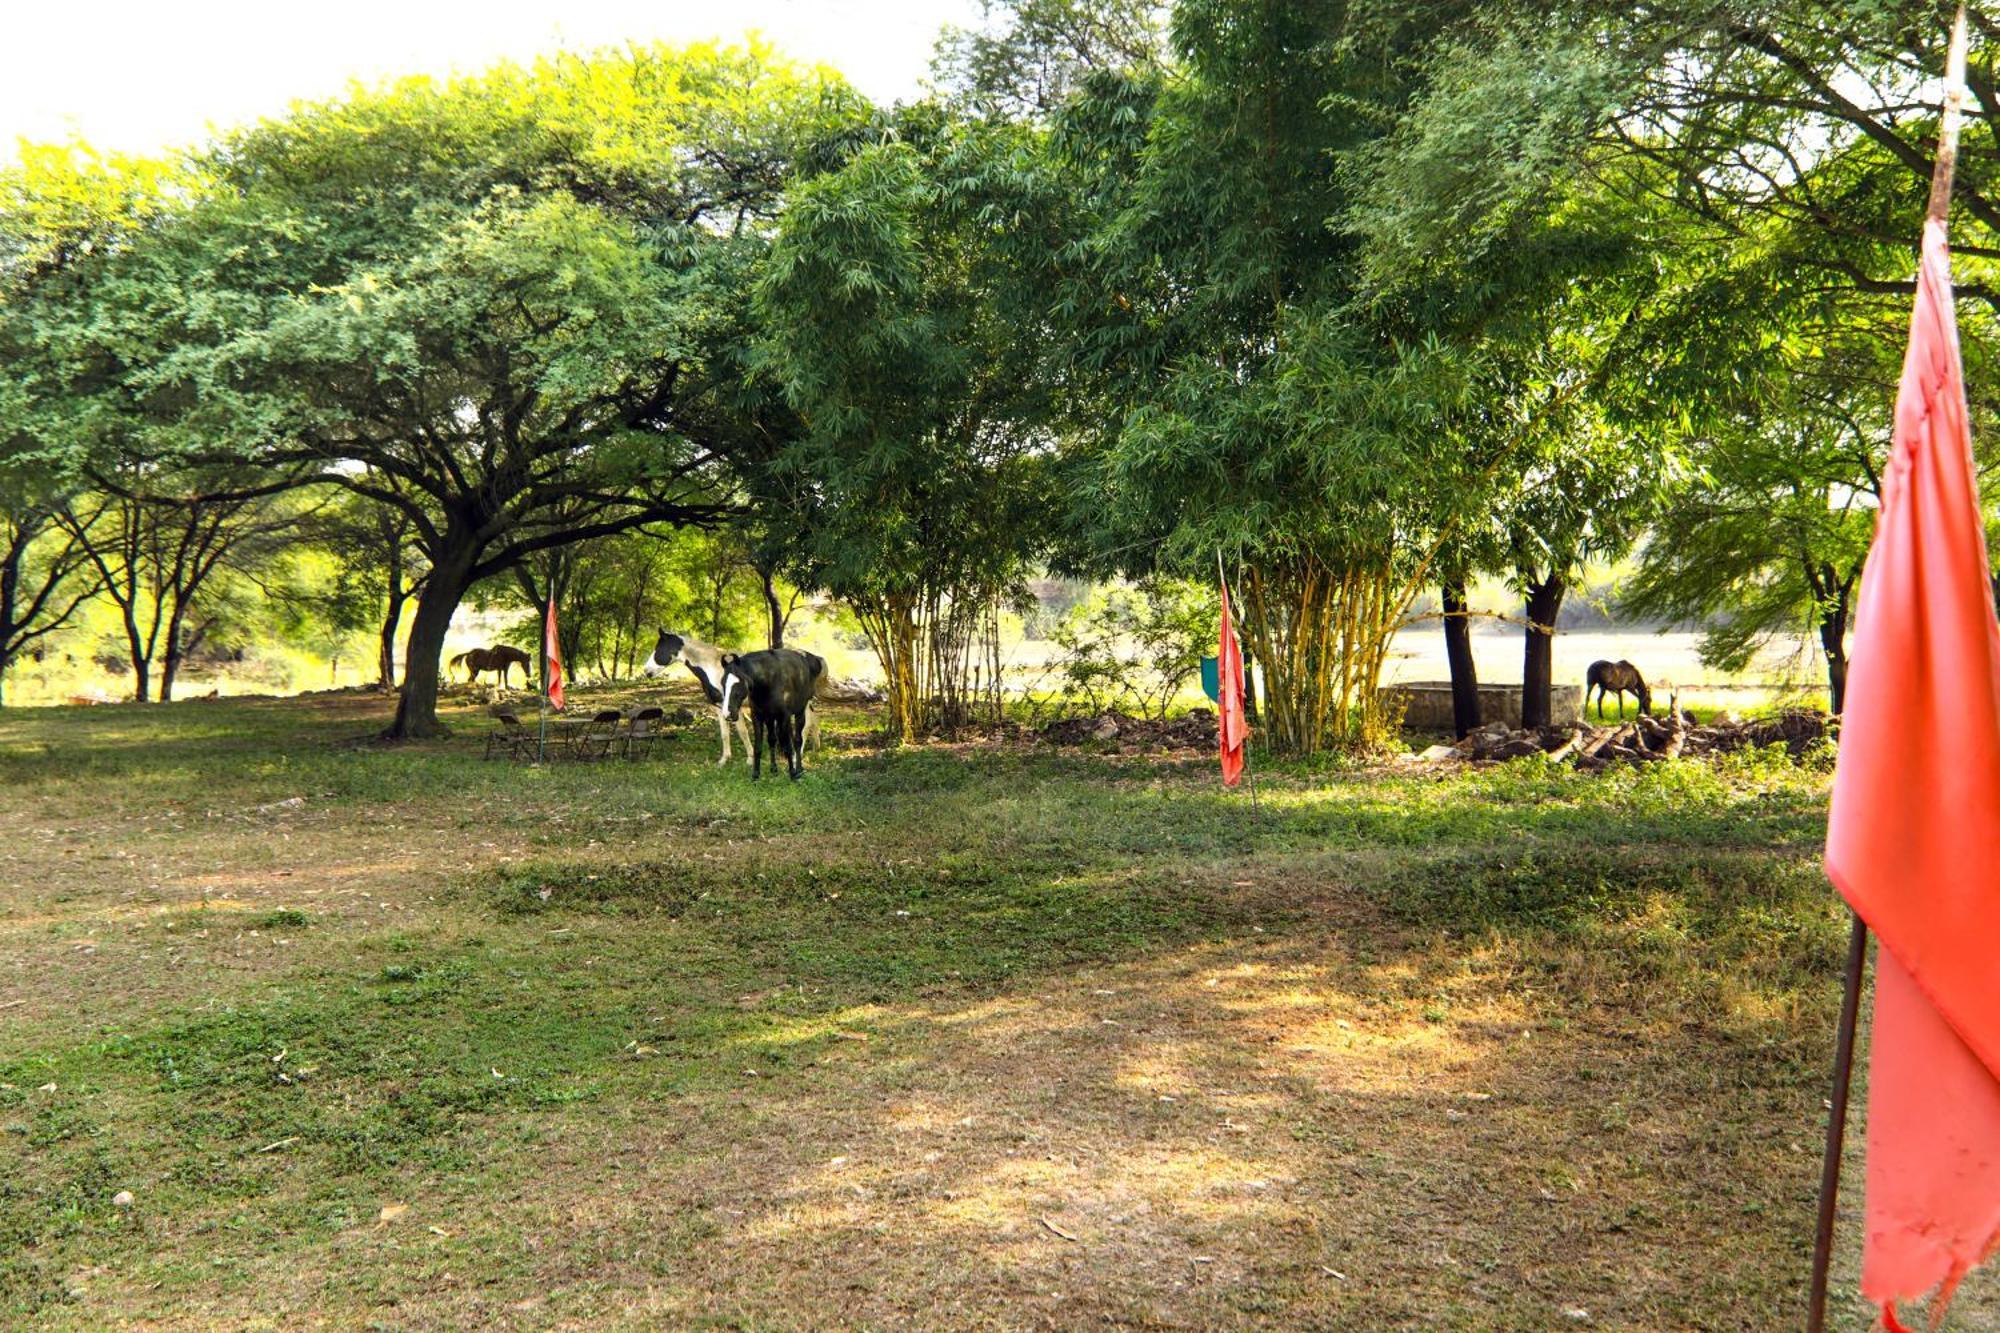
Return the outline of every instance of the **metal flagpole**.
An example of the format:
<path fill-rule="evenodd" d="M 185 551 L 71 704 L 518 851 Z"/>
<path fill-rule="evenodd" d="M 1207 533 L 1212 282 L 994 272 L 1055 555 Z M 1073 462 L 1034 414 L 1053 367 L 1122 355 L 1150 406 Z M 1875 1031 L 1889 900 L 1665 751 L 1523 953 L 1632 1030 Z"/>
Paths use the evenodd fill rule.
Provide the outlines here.
<path fill-rule="evenodd" d="M 1261 821 L 1261 811 L 1256 789 L 1254 768 L 1249 764 L 1248 740 L 1249 732 L 1246 720 L 1244 743 L 1244 770 L 1247 777 L 1253 808 L 1253 817 Z M 1220 547 L 1217 547 L 1218 577 L 1223 589 L 1227 592 L 1227 580 Z M 1249 687 L 1247 670 L 1238 678 L 1239 691 L 1247 691 Z M 1218 694 L 1220 694 L 1221 677 L 1218 669 Z M 1239 663 L 1241 662 L 1240 639 L 1239 634 Z"/>
<path fill-rule="evenodd" d="M 549 696 L 549 660 L 547 626 L 547 608 L 545 608 L 540 659 L 541 666 L 538 717 L 537 765 L 545 764 L 546 734 Z M 551 579 L 551 596 L 553 596 L 553 579 Z"/>
<path fill-rule="evenodd" d="M 1823 1159 L 1815 1237 L 1807 1323 L 1808 1333 L 1823 1333 L 1844 1141 L 1860 995 L 1866 957 L 1867 927 L 1857 914 L 1852 920 L 1833 1073 L 1828 1129 Z"/>
<path fill-rule="evenodd" d="M 1867 926 L 1857 914 L 1852 921 L 1837 1034 L 1827 1135 L 1823 1158 L 1806 1326 L 1808 1333 L 1823 1333 L 1845 1132 L 1860 996 L 1866 961 Z M 1950 37 L 1939 138 L 1926 219 L 1947 221 L 1958 142 L 1960 112 L 1965 92 L 1968 31 L 1966 5 L 1960 0 Z"/>

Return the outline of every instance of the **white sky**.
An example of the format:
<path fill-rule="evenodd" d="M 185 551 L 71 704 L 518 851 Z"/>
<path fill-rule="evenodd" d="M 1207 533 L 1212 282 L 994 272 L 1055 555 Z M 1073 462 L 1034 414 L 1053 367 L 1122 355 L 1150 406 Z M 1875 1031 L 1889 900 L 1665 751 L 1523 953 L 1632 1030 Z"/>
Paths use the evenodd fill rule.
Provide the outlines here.
<path fill-rule="evenodd" d="M 78 133 L 101 149 L 145 153 L 202 139 L 210 125 L 230 126 L 282 113 L 292 101 L 337 95 L 351 78 L 371 82 L 398 75 L 478 70 L 502 58 L 525 59 L 541 52 L 657 40 L 678 42 L 759 32 L 793 59 L 836 66 L 864 93 L 882 102 L 916 94 L 941 25 L 977 21 L 977 0 L 356 0 L 97 0 L 24 0 L 11 6 L 0 42 L 0 162 L 14 159 L 19 139 L 62 140 Z"/>

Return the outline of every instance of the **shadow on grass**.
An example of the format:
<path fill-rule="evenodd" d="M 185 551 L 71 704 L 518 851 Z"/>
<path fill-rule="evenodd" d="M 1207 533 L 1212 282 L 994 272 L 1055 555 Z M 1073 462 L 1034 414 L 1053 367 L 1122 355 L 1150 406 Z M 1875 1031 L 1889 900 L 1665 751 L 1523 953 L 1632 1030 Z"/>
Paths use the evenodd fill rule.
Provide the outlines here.
<path fill-rule="evenodd" d="M 473 738 L 387 751 L 337 749 L 326 739 L 354 719 L 336 708 L 312 731 L 273 726 L 222 754 L 206 720 L 150 741 L 106 720 L 94 750 L 0 762 L 77 801 L 79 821 L 159 799 L 239 802 L 307 791 L 307 818 L 365 819 L 378 802 L 533 830 L 537 858 L 458 876 L 445 895 L 454 933 L 375 935 L 234 1005 L 118 1018 L 92 1043 L 8 1054 L 0 1068 L 0 1127 L 23 1153 L 0 1185 L 0 1311 L 61 1312 L 77 1268 L 113 1265 L 132 1273 L 131 1317 L 162 1316 L 215 1297 L 255 1310 L 298 1269 L 300 1309 L 431 1303 L 430 1323 L 494 1322 L 503 1312 L 439 1285 L 432 1258 L 474 1273 L 509 1299 L 567 1290 L 564 1318 L 948 1323 L 1004 1308 L 1052 1325 L 1106 1317 L 1182 1323 L 1439 1316 L 1495 1327 L 1547 1327 L 1565 1295 L 1625 1324 L 1766 1327 L 1784 1318 L 1804 1168 L 1783 1146 L 1815 1098 L 1821 1027 L 1796 1020 L 1830 1007 L 1841 930 L 1810 857 L 1822 800 L 1815 779 L 1755 758 L 1585 778 L 1531 764 L 1478 773 L 1265 771 L 1261 816 L 1214 786 L 1206 761 L 1010 750 L 857 754 L 820 761 L 797 786 L 717 771 L 705 727 L 672 738 L 658 762 L 533 770 L 478 762 Z M 380 1203 L 424 1192 L 459 1209 L 433 1252 L 370 1227 Z M 559 1239 L 535 1254 L 517 1243 L 533 1226 Z M 1722 1322 L 1702 1319 L 1704 1293 L 1729 1302 Z M 0 745 L 46 730 L 8 721 Z M 140 1209 L 109 1201 L 137 1180 Z"/>

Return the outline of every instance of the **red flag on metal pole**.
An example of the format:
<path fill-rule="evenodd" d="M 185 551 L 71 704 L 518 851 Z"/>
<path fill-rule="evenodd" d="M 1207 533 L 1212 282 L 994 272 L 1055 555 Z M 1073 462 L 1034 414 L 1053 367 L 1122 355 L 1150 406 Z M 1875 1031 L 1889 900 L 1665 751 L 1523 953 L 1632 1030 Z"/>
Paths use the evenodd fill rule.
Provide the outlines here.
<path fill-rule="evenodd" d="M 1238 786 L 1245 766 L 1245 753 L 1248 731 L 1243 694 L 1244 675 L 1241 651 L 1234 631 L 1227 584 L 1225 578 L 1221 583 L 1221 607 L 1218 664 L 1218 702 L 1220 757 L 1224 785 L 1230 787 Z"/>
<path fill-rule="evenodd" d="M 547 696 L 551 705 L 558 711 L 564 708 L 563 667 L 560 656 L 555 602 L 552 595 L 548 603 L 545 627 L 545 653 L 547 664 Z"/>
<path fill-rule="evenodd" d="M 1943 1303 L 1962 1276 L 2000 1245 L 2000 973 L 1992 948 L 2000 919 L 2000 623 L 1996 623 L 1953 308 L 1945 214 L 1950 168 L 1946 159 L 1925 228 L 1914 310 L 1873 542 L 1863 576 L 1827 840 L 1826 871 L 1880 942 L 1870 1056 L 1863 1294 L 1881 1306 L 1885 1327 L 1899 1329 L 1895 1305 L 1934 1292 Z M 1954 38 L 1954 81 L 1963 80 L 1963 9 Z"/>

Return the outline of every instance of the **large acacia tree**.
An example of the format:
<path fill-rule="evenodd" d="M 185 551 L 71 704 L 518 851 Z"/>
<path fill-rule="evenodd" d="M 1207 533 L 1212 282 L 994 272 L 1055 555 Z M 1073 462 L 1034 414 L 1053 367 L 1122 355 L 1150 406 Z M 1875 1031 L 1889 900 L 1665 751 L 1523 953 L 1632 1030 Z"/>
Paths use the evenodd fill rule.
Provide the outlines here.
<path fill-rule="evenodd" d="M 92 395 L 76 392 L 83 368 L 73 363 L 66 339 L 100 261 L 158 213 L 168 196 L 188 186 L 157 163 L 101 157 L 82 144 L 55 147 L 23 145 L 18 161 L 0 173 L 0 364 L 6 368 L 0 379 L 0 685 L 13 662 L 68 625 L 101 584 L 83 543 L 62 522 L 70 505 L 88 488 L 87 474 L 98 434 Z"/>
<path fill-rule="evenodd" d="M 745 389 L 747 282 L 798 160 L 855 123 L 860 109 L 844 88 L 752 50 L 698 47 L 559 58 L 440 85 L 417 79 L 349 96 L 227 138 L 202 160 L 207 184 L 199 199 L 107 261 L 74 337 L 106 362 L 136 450 L 238 469 L 238 494 L 299 482 L 341 486 L 403 515 L 429 571 L 411 621 L 405 678 L 392 736 L 434 732 L 439 654 L 452 614 L 469 588 L 543 551 L 650 523 L 715 523 L 729 511 L 726 460 L 786 426 L 787 415 Z"/>

